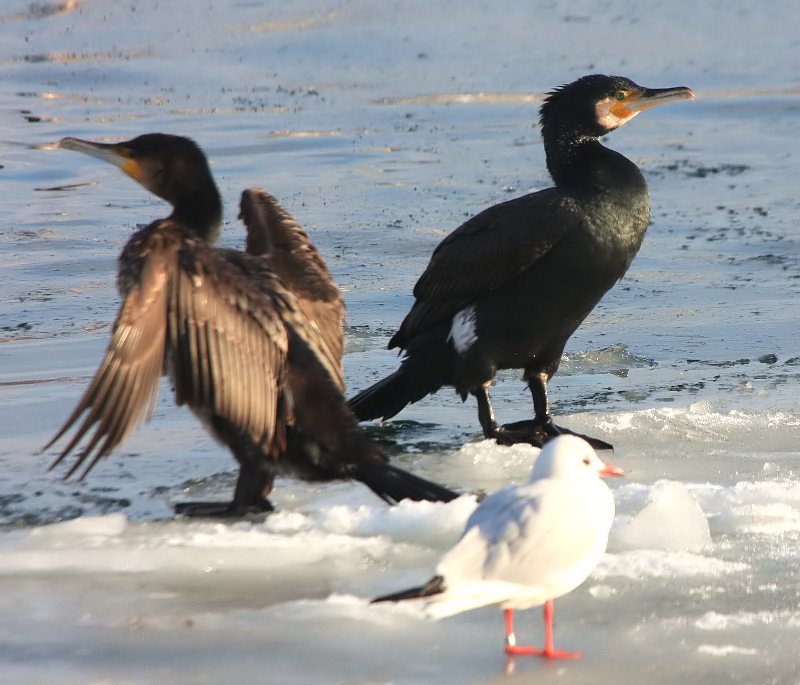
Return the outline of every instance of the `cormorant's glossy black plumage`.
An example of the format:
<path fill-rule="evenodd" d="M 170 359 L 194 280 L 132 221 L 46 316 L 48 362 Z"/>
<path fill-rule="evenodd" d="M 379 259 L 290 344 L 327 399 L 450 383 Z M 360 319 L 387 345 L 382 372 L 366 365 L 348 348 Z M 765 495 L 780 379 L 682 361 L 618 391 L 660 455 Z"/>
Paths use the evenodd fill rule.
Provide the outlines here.
<path fill-rule="evenodd" d="M 204 155 L 192 140 L 178 136 L 148 134 L 124 143 L 101 144 L 70 138 L 62 140 L 61 147 L 81 151 L 114 164 L 174 207 L 171 215 L 135 233 L 120 255 L 118 285 L 123 300 L 103 362 L 77 408 L 47 448 L 85 416 L 53 467 L 89 437 L 66 477 L 88 461 L 82 477 L 103 457 L 107 456 L 152 409 L 162 373 L 171 377 L 177 405 L 187 404 L 218 440 L 229 448 L 241 467 L 232 503 L 211 510 L 186 508 L 187 513 L 240 515 L 253 508 L 272 509 L 266 497 L 276 474 L 286 473 L 310 480 L 356 479 L 390 503 L 404 498 L 452 500 L 455 493 L 389 465 L 384 454 L 361 432 L 342 395 L 341 358 L 331 352 L 319 325 L 305 314 L 293 292 L 282 282 L 266 258 L 215 246 L 221 219 L 221 200 Z M 302 448 L 291 448 L 291 442 L 302 443 Z"/>
<path fill-rule="evenodd" d="M 541 108 L 541 126 L 548 167 L 556 186 L 487 208 L 463 224 L 440 243 L 414 289 L 415 303 L 388 345 L 406 352 L 399 370 L 349 400 L 351 407 L 360 420 L 392 417 L 404 407 L 445 386 L 453 386 L 464 400 L 468 394 L 476 395 L 480 422 L 485 436 L 506 443 L 524 441 L 539 444 L 563 430 L 551 424 L 546 385 L 557 369 L 567 340 L 603 296 L 625 273 L 642 242 L 649 218 L 649 195 L 645 181 L 637 166 L 620 154 L 603 146 L 598 139 L 649 107 L 694 96 L 688 88 L 646 89 L 621 76 L 590 75 L 550 92 Z M 498 369 L 521 368 L 533 396 L 534 420 L 502 427 L 496 423 L 488 388 Z M 595 447 L 609 446 L 595 439 Z"/>

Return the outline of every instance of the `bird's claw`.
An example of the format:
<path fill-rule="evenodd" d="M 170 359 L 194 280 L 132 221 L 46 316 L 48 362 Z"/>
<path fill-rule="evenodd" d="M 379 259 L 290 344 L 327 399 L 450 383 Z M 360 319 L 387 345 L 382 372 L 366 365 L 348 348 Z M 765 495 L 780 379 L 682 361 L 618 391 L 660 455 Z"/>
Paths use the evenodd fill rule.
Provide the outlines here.
<path fill-rule="evenodd" d="M 253 501 L 246 507 L 237 506 L 234 502 L 186 502 L 174 504 L 174 508 L 176 515 L 195 518 L 244 518 L 252 516 L 259 516 L 274 511 L 274 506 L 264 497 Z"/>
<path fill-rule="evenodd" d="M 549 659 L 577 659 L 583 655 L 579 652 L 572 652 L 550 648 L 541 649 L 529 646 L 506 645 L 505 650 L 506 654 L 513 656 L 537 656 Z"/>
<path fill-rule="evenodd" d="M 527 443 L 540 448 L 548 441 L 560 435 L 574 435 L 583 439 L 587 442 L 596 450 L 612 450 L 613 446 L 605 441 L 578 433 L 553 423 L 552 418 L 548 416 L 545 420 L 539 419 L 525 420 L 504 425 L 496 430 L 494 437 L 498 444 L 509 445 L 520 443 Z"/>

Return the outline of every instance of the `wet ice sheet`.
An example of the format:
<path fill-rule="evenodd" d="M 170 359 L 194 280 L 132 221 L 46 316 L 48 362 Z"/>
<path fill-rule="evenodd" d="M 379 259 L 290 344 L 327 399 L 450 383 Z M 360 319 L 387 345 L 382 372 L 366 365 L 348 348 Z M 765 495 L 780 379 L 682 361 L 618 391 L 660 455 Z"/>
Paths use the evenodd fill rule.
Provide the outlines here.
<path fill-rule="evenodd" d="M 439 239 L 472 212 L 548 183 L 535 118 L 542 91 L 590 70 L 622 73 L 650 86 L 690 85 L 699 99 L 647 113 L 606 141 L 641 165 L 651 185 L 653 223 L 632 269 L 574 336 L 551 394 L 563 424 L 613 441 L 627 480 L 615 485 L 618 514 L 607 556 L 584 586 L 557 603 L 557 642 L 586 654 L 582 662 L 551 665 L 521 658 L 509 664 L 521 677 L 564 682 L 797 682 L 799 498 L 797 298 L 799 281 L 795 136 L 798 102 L 793 60 L 798 8 L 787 0 L 764 9 L 744 3 L 663 3 L 658 7 L 589 2 L 536 7 L 522 3 L 395 3 L 388 11 L 366 2 L 237 3 L 233 2 L 38 3 L 10 1 L 2 9 L 4 87 L 0 88 L 1 202 L 0 372 L 1 670 L 9 681 L 221 682 L 235 669 L 245 679 L 279 682 L 491 682 L 506 672 L 500 612 L 490 608 L 431 624 L 409 610 L 367 606 L 365 598 L 425 580 L 475 504 L 469 495 L 449 505 L 405 504 L 389 510 L 358 485 L 311 486 L 281 480 L 276 495 L 279 515 L 229 526 L 168 520 L 171 503 L 190 497 L 228 497 L 234 478 L 231 458 L 210 441 L 188 412 L 174 409 L 166 384 L 153 418 L 84 484 L 62 483 L 39 450 L 71 410 L 100 359 L 117 306 L 113 282 L 116 256 L 135 225 L 161 215 L 164 206 L 114 169 L 46 146 L 65 135 L 117 139 L 155 130 L 193 135 L 207 150 L 226 202 L 225 245 L 242 244 L 235 208 L 241 188 L 265 184 L 309 230 L 344 290 L 349 314 L 347 370 L 350 388 L 362 388 L 398 363 L 383 346 L 410 304 L 410 289 Z M 445 390 L 404 412 L 381 431 L 395 461 L 468 491 L 491 490 L 527 476 L 535 449 L 503 449 L 475 441 L 475 407 Z M 531 405 L 515 373 L 506 373 L 493 391 L 501 420 L 526 418 Z M 518 617 L 520 640 L 541 642 L 541 617 L 534 610 Z"/>
<path fill-rule="evenodd" d="M 438 556 L 453 543 L 476 501 L 467 495 L 449 504 L 403 503 L 389 510 L 361 491 L 314 493 L 298 487 L 293 505 L 263 521 L 224 525 L 207 522 L 129 521 L 122 513 L 82 518 L 41 528 L 6 533 L 2 539 L 3 612 L 26 619 L 6 628 L 3 641 L 13 667 L 23 676 L 36 658 L 36 674 L 61 672 L 61 682 L 120 677 L 120 663 L 137 678 L 219 681 L 235 658 L 239 674 L 256 679 L 267 663 L 277 683 L 321 677 L 335 662 L 338 677 L 357 681 L 440 682 L 444 672 L 460 681 L 486 681 L 503 669 L 501 613 L 493 608 L 433 623 L 410 607 L 369 607 L 366 598 L 426 580 Z M 797 559 L 799 493 L 795 481 L 747 482 L 728 485 L 686 484 L 689 500 L 661 502 L 664 528 L 632 544 L 627 531 L 665 494 L 663 483 L 624 482 L 614 489 L 620 511 L 606 556 L 584 586 L 557 603 L 557 639 L 562 646 L 584 650 L 584 661 L 551 668 L 524 658 L 511 663 L 518 672 L 578 682 L 645 671 L 658 682 L 671 682 L 673 677 L 738 679 L 754 683 L 767 666 L 777 673 L 793 673 L 792 646 L 800 636 L 796 585 L 774 582 L 790 578 Z M 513 477 L 527 471 L 528 464 L 516 464 L 520 452 L 480 443 L 444 458 L 461 472 L 479 471 L 489 464 Z M 532 642 L 542 639 L 538 611 L 522 613 L 517 630 Z M 710 530 L 710 541 L 698 546 L 695 528 Z M 28 655 L 21 664 L 10 659 L 11 653 Z M 535 458 L 536 450 L 529 448 L 526 463 Z M 753 521 L 772 524 L 753 530 Z M 786 508 L 775 511 L 778 498 Z"/>

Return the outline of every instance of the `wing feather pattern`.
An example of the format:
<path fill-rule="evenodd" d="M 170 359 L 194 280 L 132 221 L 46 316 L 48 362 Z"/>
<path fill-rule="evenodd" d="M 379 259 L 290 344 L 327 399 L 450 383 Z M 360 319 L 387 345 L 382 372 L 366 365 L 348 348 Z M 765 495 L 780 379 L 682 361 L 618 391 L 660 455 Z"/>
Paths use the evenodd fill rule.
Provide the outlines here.
<path fill-rule="evenodd" d="M 101 458 L 108 456 L 153 409 L 161 376 L 167 370 L 174 385 L 177 404 L 186 404 L 204 420 L 210 415 L 220 416 L 247 434 L 269 454 L 278 455 L 285 445 L 285 428 L 290 398 L 285 397 L 288 335 L 281 316 L 284 311 L 296 309 L 281 284 L 263 266 L 251 264 L 241 252 L 242 259 L 229 259 L 228 252 L 193 239 L 181 226 L 162 220 L 141 231 L 126 247 L 119 281 L 124 300 L 114 325 L 106 355 L 79 404 L 45 450 L 83 420 L 51 468 L 80 446 L 80 452 L 66 475 L 67 479 L 86 463 L 81 480 Z M 249 272 L 250 266 L 257 270 L 254 278 Z"/>
<path fill-rule="evenodd" d="M 490 207 L 470 219 L 446 237 L 436 248 L 427 267 L 414 287 L 415 303 L 388 346 L 405 348 L 414 337 L 444 322 L 448 325 L 455 314 L 487 293 L 502 288 L 547 254 L 581 219 L 570 203 L 552 189 L 547 189 Z M 541 214 L 559 217 L 555 220 L 535 224 L 528 218 Z M 530 225 L 527 231 L 519 231 L 526 223 Z"/>
<path fill-rule="evenodd" d="M 318 328 L 321 343 L 318 347 L 318 353 L 327 356 L 329 365 L 337 368 L 336 375 L 332 377 L 343 392 L 344 378 L 341 364 L 344 348 L 343 328 L 345 321 L 345 309 L 339 288 L 333 280 L 323 258 L 306 233 L 276 198 L 261 188 L 251 188 L 243 191 L 240 203 L 240 216 L 247 227 L 247 254 L 263 257 L 272 271 L 296 298 L 297 304 L 312 326 Z"/>
<path fill-rule="evenodd" d="M 76 408 L 56 435 L 45 448 L 49 448 L 77 422 L 83 413 L 88 412 L 79 428 L 51 467 L 55 466 L 65 458 L 96 425 L 94 434 L 67 473 L 67 479 L 89 459 L 88 464 L 82 474 L 81 479 L 87 474 L 99 459 L 108 455 L 116 445 L 120 444 L 143 418 L 150 415 L 157 397 L 159 381 L 163 369 L 165 344 L 167 288 L 168 273 L 175 267 L 177 250 L 167 248 L 162 244 L 160 249 L 151 250 L 143 262 L 138 282 L 126 293 L 113 328 L 111 339 L 104 358 L 88 389 Z"/>
<path fill-rule="evenodd" d="M 284 295 L 280 283 L 243 254 L 236 261 L 230 258 L 232 251 L 219 250 L 198 243 L 192 250 L 184 249 L 181 268 L 172 280 L 169 308 L 175 312 L 176 325 L 190 345 L 179 345 L 169 351 L 177 403 L 224 418 L 249 435 L 270 454 L 277 454 L 283 446 L 285 419 L 280 396 L 285 392 L 285 369 L 288 346 L 288 337 L 282 317 Z"/>

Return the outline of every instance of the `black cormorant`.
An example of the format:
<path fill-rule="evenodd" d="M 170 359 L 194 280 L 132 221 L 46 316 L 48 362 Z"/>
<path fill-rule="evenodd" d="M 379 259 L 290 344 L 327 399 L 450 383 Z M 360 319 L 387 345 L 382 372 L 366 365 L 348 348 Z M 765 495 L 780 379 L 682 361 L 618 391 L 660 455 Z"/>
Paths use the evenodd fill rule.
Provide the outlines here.
<path fill-rule="evenodd" d="M 649 196 L 646 182 L 636 165 L 598 140 L 649 107 L 694 97 L 689 88 L 646 89 L 621 76 L 589 75 L 549 92 L 541 108 L 540 119 L 547 166 L 556 186 L 490 207 L 464 223 L 440 243 L 414 289 L 416 302 L 387 346 L 405 351 L 399 370 L 353 397 L 349 404 L 360 420 L 392 417 L 406 406 L 445 386 L 453 386 L 464 400 L 469 393 L 477 398 L 479 419 L 485 437 L 502 443 L 527 442 L 540 445 L 550 437 L 568 430 L 554 426 L 549 411 L 547 384 L 557 369 L 567 340 L 602 297 L 623 276 L 640 247 L 649 221 Z M 532 394 L 535 419 L 500 427 L 496 422 L 488 389 L 498 369 L 520 368 Z M 596 448 L 611 447 L 605 442 L 587 438 Z"/>
<path fill-rule="evenodd" d="M 119 257 L 118 287 L 123 299 L 104 360 L 78 406 L 46 448 L 84 418 L 53 466 L 59 463 L 88 436 L 66 478 L 88 461 L 81 477 L 122 442 L 154 405 L 161 375 L 169 375 L 178 405 L 187 404 L 217 440 L 229 447 L 241 468 L 233 500 L 218 511 L 188 513 L 240 515 L 253 508 L 272 509 L 265 496 L 276 474 L 287 473 L 309 480 L 356 479 L 390 503 L 404 498 L 450 500 L 455 493 L 388 464 L 385 456 L 360 430 L 342 395 L 340 362 L 330 352 L 318 325 L 305 315 L 292 291 L 280 280 L 264 258 L 213 246 L 219 235 L 222 205 L 204 154 L 191 139 L 163 134 L 146 134 L 124 143 L 102 144 L 66 137 L 59 146 L 83 152 L 114 164 L 173 207 L 171 215 L 134 233 Z M 287 434 L 290 430 L 306 448 L 287 451 Z"/>

